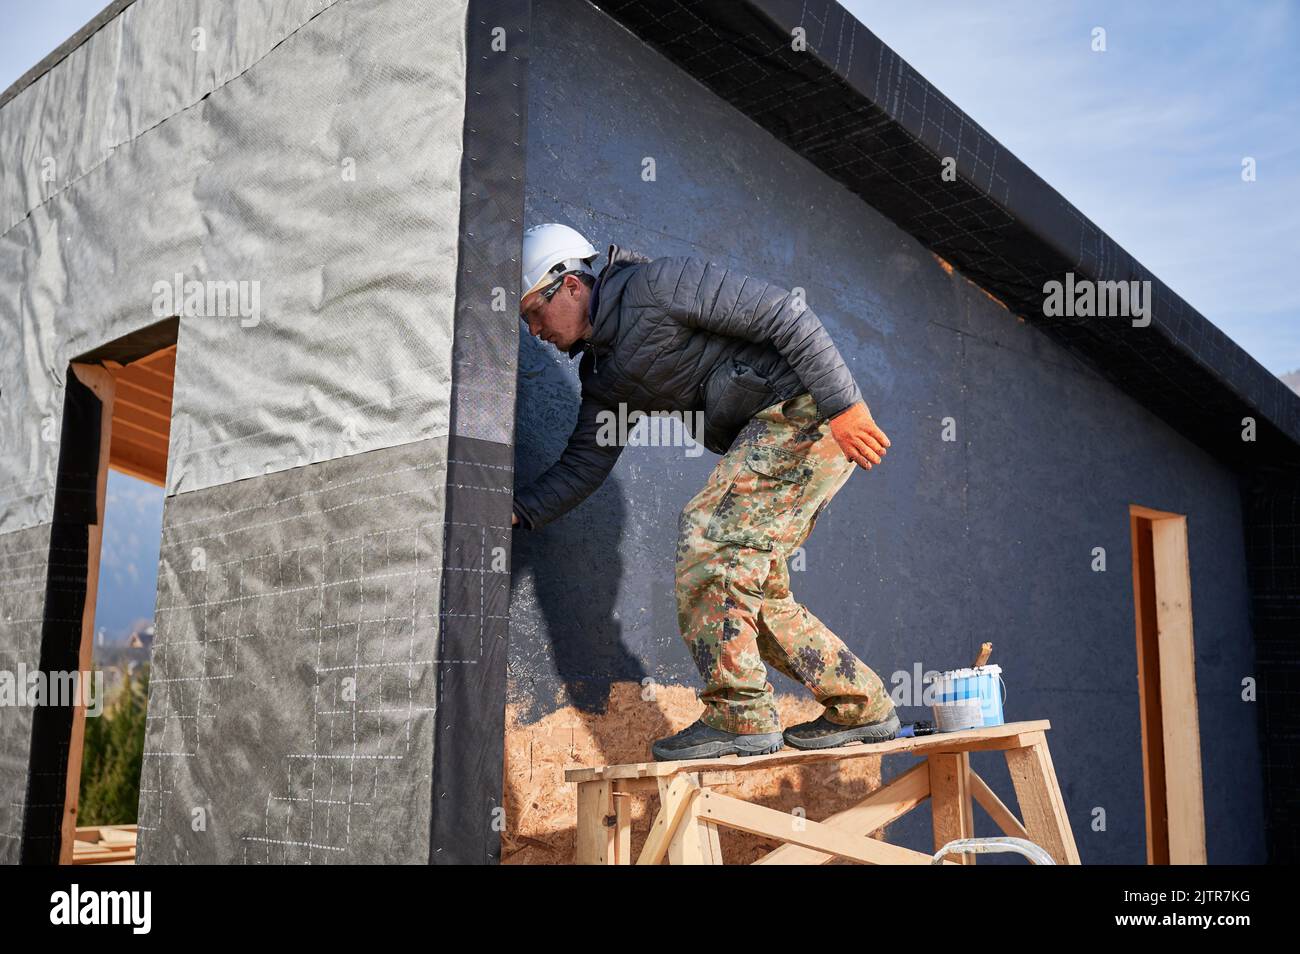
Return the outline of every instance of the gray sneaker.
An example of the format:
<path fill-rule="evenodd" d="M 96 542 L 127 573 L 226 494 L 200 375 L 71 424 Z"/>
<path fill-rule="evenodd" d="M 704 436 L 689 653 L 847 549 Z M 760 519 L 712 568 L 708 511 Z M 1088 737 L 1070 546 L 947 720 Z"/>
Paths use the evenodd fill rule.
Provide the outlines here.
<path fill-rule="evenodd" d="M 815 749 L 835 747 L 859 741 L 866 743 L 882 742 L 893 739 L 900 728 L 900 722 L 895 711 L 891 711 L 885 719 L 857 726 L 845 726 L 828 721 L 824 714 L 814 721 L 793 726 L 784 731 L 784 739 L 790 746 L 800 749 Z"/>
<path fill-rule="evenodd" d="M 699 720 L 676 734 L 654 742 L 652 746 L 652 753 L 657 761 L 670 761 L 719 757 L 727 755 L 751 756 L 774 752 L 783 747 L 782 733 L 778 732 L 755 734 L 739 734 L 718 730 Z"/>

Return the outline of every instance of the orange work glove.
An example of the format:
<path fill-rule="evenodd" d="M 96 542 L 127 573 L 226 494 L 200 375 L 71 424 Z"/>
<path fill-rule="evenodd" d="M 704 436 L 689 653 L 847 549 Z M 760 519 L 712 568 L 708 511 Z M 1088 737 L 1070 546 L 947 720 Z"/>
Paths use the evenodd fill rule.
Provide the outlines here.
<path fill-rule="evenodd" d="M 876 423 L 865 403 L 858 402 L 831 418 L 829 422 L 832 434 L 847 458 L 868 470 L 875 464 L 880 464 L 890 444 L 889 439 Z"/>

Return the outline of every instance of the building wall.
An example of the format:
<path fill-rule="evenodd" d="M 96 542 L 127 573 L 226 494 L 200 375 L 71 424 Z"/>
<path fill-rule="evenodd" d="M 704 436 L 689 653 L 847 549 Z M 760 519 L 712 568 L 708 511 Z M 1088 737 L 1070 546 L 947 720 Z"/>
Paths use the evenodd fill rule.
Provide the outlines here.
<path fill-rule="evenodd" d="M 5 104 L 0 116 L 0 153 L 6 157 L 0 204 L 0 534 L 50 521 L 65 372 L 70 359 L 175 314 L 182 316 L 166 491 L 181 493 L 448 433 L 465 75 L 465 2 L 430 5 L 407 0 L 303 0 L 274 4 L 187 0 L 137 0 L 52 70 Z M 196 310 L 186 282 L 238 283 L 245 309 L 221 308 L 216 285 Z"/>
<path fill-rule="evenodd" d="M 7 673 L 36 670 L 40 663 L 43 612 L 47 598 L 47 578 L 63 568 L 51 566 L 68 556 L 79 557 L 80 553 L 50 552 L 54 526 L 48 524 L 0 536 L 0 574 L 4 580 L 0 594 L 0 669 Z M 22 855 L 22 839 L 28 782 L 34 709 L 26 706 L 8 706 L 0 712 L 0 797 L 0 864 L 17 864 Z M 80 620 L 71 614 L 60 615 L 63 628 L 79 628 Z M 57 855 L 57 849 L 49 847 L 54 831 L 42 832 L 41 847 Z"/>
<path fill-rule="evenodd" d="M 62 643 L 76 644 L 83 592 L 66 594 L 54 484 L 69 449 L 61 439 L 68 361 L 174 314 L 181 314 L 141 817 L 141 862 L 341 861 L 426 862 L 430 857 L 444 509 L 452 403 L 453 327 L 458 287 L 482 302 L 492 297 L 459 275 L 468 3 L 429 4 L 411 0 L 306 0 L 284 4 L 138 0 L 3 107 L 0 148 L 8 163 L 0 193 L 0 569 L 19 573 L 0 595 L 0 666 L 32 665 Z M 45 799 L 30 786 L 44 752 L 31 714 L 3 707 L 0 717 L 0 863 L 54 843 Z M 159 314 L 158 289 L 180 275 L 185 281 L 254 282 L 261 293 L 255 314 L 192 314 L 175 300 Z M 477 796 L 474 814 L 488 825 L 489 807 Z"/>
<path fill-rule="evenodd" d="M 1248 562 L 1251 576 L 1257 656 L 1260 731 L 1266 789 L 1270 863 L 1293 864 L 1300 858 L 1300 726 L 1300 602 L 1300 480 L 1293 474 L 1273 473 L 1248 480 L 1245 491 Z"/>
<path fill-rule="evenodd" d="M 792 287 L 799 285 L 831 333 L 893 445 L 883 467 L 855 474 L 820 520 L 792 577 L 794 592 L 882 676 L 969 665 L 982 641 L 991 640 L 1008 686 L 1008 720 L 1050 719 L 1049 743 L 1084 863 L 1139 863 L 1146 859 L 1128 505 L 1134 503 L 1188 515 L 1208 852 L 1212 864 L 1264 860 L 1262 768 L 1253 706 L 1240 700 L 1240 683 L 1254 669 L 1240 501 L 1235 476 L 1083 363 L 936 260 L 917 242 L 589 6 L 557 0 L 536 4 L 528 85 L 526 221 L 564 221 L 584 231 L 599 248 L 610 241 L 653 255 L 697 254 Z M 548 528 L 515 534 L 510 632 L 505 860 L 563 861 L 572 847 L 572 788 L 558 780 L 563 763 L 643 760 L 651 741 L 695 719 L 699 678 L 676 630 L 672 563 L 678 511 L 705 479 L 717 457 L 680 447 L 632 447 L 594 496 Z M 524 483 L 559 456 L 577 407 L 576 363 L 526 335 L 520 343 L 516 478 Z M 879 766 L 785 773 L 748 794 L 818 818 L 913 764 L 903 756 Z M 890 829 L 889 839 L 923 851 L 930 846 L 930 820 L 924 806 Z M 1005 802 L 1014 796 L 999 756 L 977 752 L 972 763 Z M 807 692 L 772 672 L 787 719 L 809 717 Z M 756 856 L 762 848 L 739 835 L 722 846 L 734 861 Z M 1106 571 L 1091 569 L 1096 547 L 1106 549 Z M 907 706 L 904 719 L 931 718 L 928 710 Z M 992 825 L 978 812 L 977 833 L 992 834 Z M 654 159 L 654 181 L 643 178 L 647 157 Z M 957 440 L 941 439 L 950 418 Z"/>

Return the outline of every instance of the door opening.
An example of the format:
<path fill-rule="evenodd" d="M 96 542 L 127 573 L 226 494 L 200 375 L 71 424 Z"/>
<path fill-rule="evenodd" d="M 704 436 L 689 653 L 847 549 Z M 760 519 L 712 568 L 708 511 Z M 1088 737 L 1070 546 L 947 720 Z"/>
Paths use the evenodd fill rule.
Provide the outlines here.
<path fill-rule="evenodd" d="M 71 708 L 41 710 L 33 729 L 30 778 L 48 780 L 43 804 L 62 813 L 28 811 L 24 848 L 24 860 L 70 863 L 131 860 L 134 856 L 134 835 L 144 723 L 143 710 L 156 602 L 156 574 L 161 518 L 161 490 L 166 480 L 178 322 L 171 318 L 74 360 L 68 370 L 52 547 L 59 546 L 61 606 L 47 605 L 42 634 L 42 669 L 99 672 L 122 664 L 123 678 L 100 682 L 102 711 L 88 727 L 85 695 Z M 113 587 L 129 564 L 130 575 L 143 585 L 132 594 L 141 619 L 129 635 L 104 624 L 106 611 L 120 594 Z M 156 500 L 157 521 L 143 520 L 108 493 L 110 469 L 119 472 L 112 478 L 147 490 Z M 87 792 L 91 804 L 116 805 L 118 818 L 89 825 L 85 816 Z M 106 631 L 113 642 L 134 653 L 109 653 L 107 664 L 100 657 Z M 108 728 L 126 707 L 130 714 Z M 123 688 L 131 706 L 120 706 Z"/>
<path fill-rule="evenodd" d="M 1206 858 L 1198 712 L 1196 688 L 1187 527 L 1186 516 L 1133 505 L 1130 509 L 1139 694 L 1146 811 L 1147 857 L 1148 864 L 1205 864 Z"/>

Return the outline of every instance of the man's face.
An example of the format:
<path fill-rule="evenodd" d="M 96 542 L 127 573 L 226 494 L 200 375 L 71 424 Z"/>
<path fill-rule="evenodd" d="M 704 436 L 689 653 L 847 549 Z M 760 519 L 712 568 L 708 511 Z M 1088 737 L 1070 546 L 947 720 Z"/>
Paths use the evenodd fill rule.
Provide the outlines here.
<path fill-rule="evenodd" d="M 585 336 L 590 327 L 587 316 L 590 292 L 586 285 L 573 274 L 564 276 L 562 285 L 547 302 L 540 290 L 529 293 L 521 303 L 521 318 L 527 323 L 530 334 L 542 340 L 548 341 L 559 350 L 566 351 Z"/>

